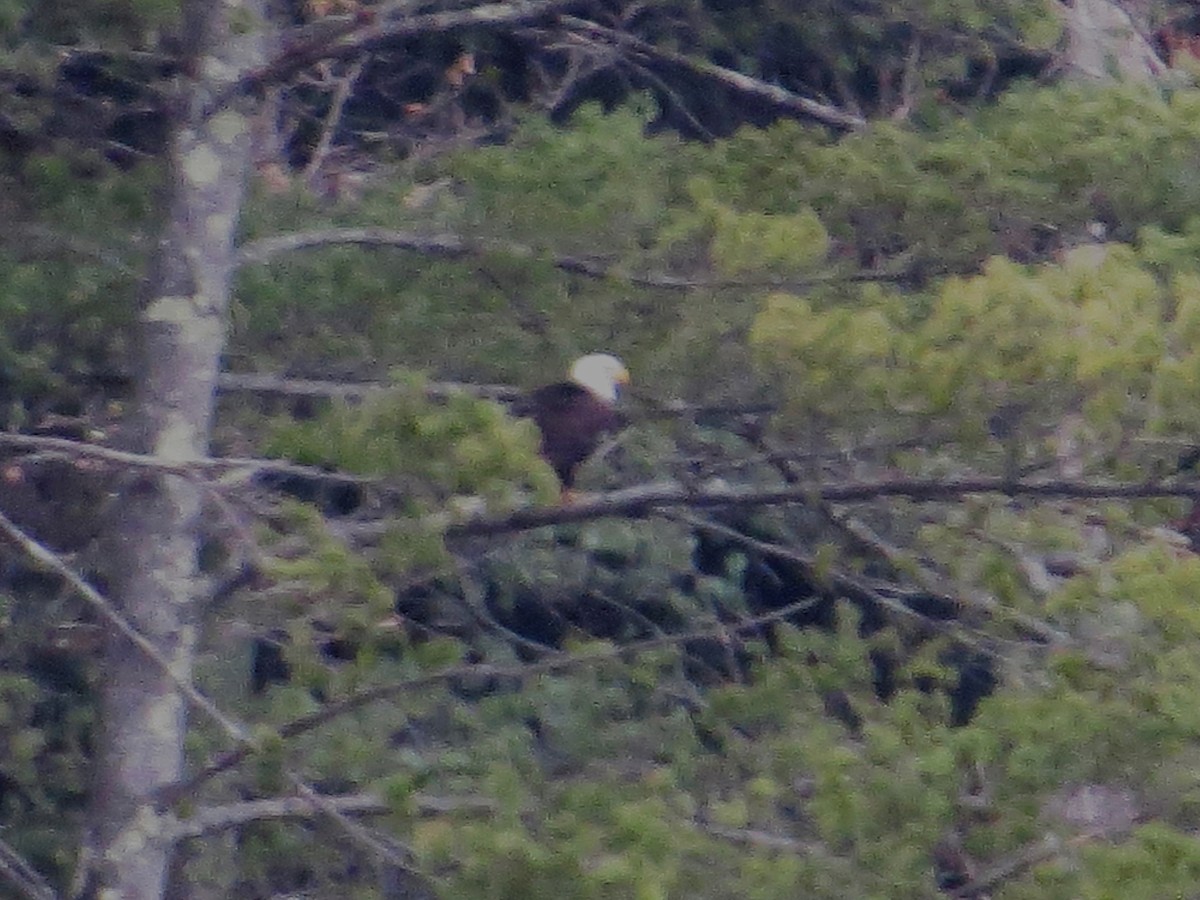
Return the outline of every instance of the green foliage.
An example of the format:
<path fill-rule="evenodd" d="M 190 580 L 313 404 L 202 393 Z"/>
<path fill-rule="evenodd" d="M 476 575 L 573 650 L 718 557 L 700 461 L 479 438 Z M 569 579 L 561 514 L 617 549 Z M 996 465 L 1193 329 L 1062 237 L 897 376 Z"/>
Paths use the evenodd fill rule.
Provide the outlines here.
<path fill-rule="evenodd" d="M 130 377 L 136 270 L 142 255 L 133 251 L 145 222 L 155 173 L 87 177 L 72 169 L 64 158 L 48 155 L 28 158 L 20 178 L 20 195 L 30 211 L 17 214 L 20 239 L 0 248 L 0 418 L 8 427 L 21 426 L 49 411 L 74 415 L 103 398 L 101 387 Z"/>
<path fill-rule="evenodd" d="M 1193 889 L 1197 864 L 1186 837 L 1200 820 L 1195 778 L 1200 672 L 1197 565 L 1145 537 L 1164 509 L 1135 506 L 1103 523 L 1135 549 L 1085 556 L 1081 509 L 989 500 L 839 510 L 843 527 L 909 542 L 894 560 L 832 534 L 819 504 L 747 518 L 736 526 L 814 554 L 813 581 L 848 572 L 910 614 L 837 604 L 834 629 L 743 631 L 728 623 L 761 611 L 746 584 L 758 577 L 802 598 L 797 582 L 745 546 L 701 572 L 699 539 L 688 526 L 653 518 L 589 523 L 462 549 L 451 580 L 442 526 L 477 507 L 498 513 L 554 495 L 530 425 L 463 393 L 430 403 L 423 379 L 401 375 L 392 391 L 275 426 L 261 444 L 273 456 L 355 475 L 388 518 L 366 550 L 351 547 L 356 521 L 331 529 L 312 508 L 285 504 L 255 536 L 267 587 L 236 599 L 201 662 L 201 684 L 260 728 L 258 753 L 200 801 L 275 795 L 290 767 L 331 792 L 376 791 L 392 810 L 386 824 L 448 897 L 932 897 L 929 850 L 950 828 L 965 827 L 968 850 L 984 864 L 1021 851 L 1050 829 L 1049 800 L 1066 785 L 1115 784 L 1152 800 L 1157 821 L 1014 877 L 1002 890 L 1013 896 L 1170 896 Z M 1047 48 L 1058 32 L 1045 2 L 928 4 L 727 4 L 725 46 L 750 56 L 763 18 L 851 86 L 859 76 L 898 78 L 919 37 L 915 124 L 879 123 L 842 138 L 789 122 L 705 146 L 645 135 L 646 109 L 581 108 L 567 128 L 521 120 L 508 143 L 409 166 L 355 203 L 327 206 L 300 191 L 256 198 L 244 221 L 245 238 L 346 223 L 461 235 L 488 248 L 464 260 L 338 246 L 276 258 L 239 274 L 228 365 L 325 377 L 380 378 L 397 367 L 439 378 L 541 384 L 583 349 L 618 351 L 655 401 L 691 395 L 712 406 L 784 401 L 769 429 L 801 437 L 820 478 L 904 470 L 930 476 L 1048 465 L 1066 443 L 1057 426 L 1079 416 L 1088 475 L 1139 472 L 1151 440 L 1194 438 L 1200 427 L 1200 299 L 1196 92 L 1070 87 L 1020 89 L 964 118 L 936 93 L 1004 50 Z M 91 250 L 44 253 L 6 247 L 0 259 L 0 361 L 12 405 L 63 394 L 126 355 L 136 279 L 110 263 L 113 253 L 137 269 L 157 172 L 83 179 L 74 159 L 35 153 L 18 167 L 24 214 Z M 16 847 L 54 871 L 69 865 L 59 813 L 83 802 L 89 711 L 53 716 L 18 653 L 2 658 L 0 768 Z M 228 851 L 248 894 L 314 891 L 346 897 L 369 865 L 316 824 L 269 823 L 242 829 Z M 622 479 L 688 473 L 777 487 L 780 473 L 726 421 L 696 423 L 644 416 L 622 447 Z M 284 628 L 291 683 L 246 698 L 243 659 L 219 637 L 238 620 Z M 978 649 L 1008 677 L 966 728 L 946 725 L 963 648 Z M 416 686 L 283 741 L 278 726 L 359 689 L 406 682 Z M 35 19 L 39 40 L 106 37 L 102 12 L 46 3 Z M 924 618 L 909 581 L 919 563 L 962 589 L 953 623 Z M 1048 548 L 1081 555 L 1080 572 L 1043 603 L 1028 574 Z M 649 269 L 733 279 L 741 285 L 686 292 L 642 288 L 625 275 Z M 169 2 L 126 3 L 113 26 L 130 44 L 173 9 Z M 1014 624 L 1016 613 L 1045 617 L 1075 640 L 1051 659 Z M 567 652 L 574 664 L 512 678 L 463 664 L 478 657 L 501 666 Z M 538 257 L 541 252 L 607 261 L 610 279 L 583 279 Z M 687 655 L 665 635 L 719 627 L 711 656 Z M 984 781 L 991 806 L 973 820 L 961 800 L 968 778 Z M 653 653 L 615 657 L 607 641 L 663 640 Z M 461 810 L 422 813 L 425 796 L 478 799 Z M 546 642 L 513 639 L 525 615 L 548 627 Z M 1104 221 L 1114 242 L 1078 247 L 1092 219 Z M 875 695 L 879 659 L 894 663 L 888 703 Z M 197 761 L 224 745 L 205 733 L 190 744 Z M 253 424 L 236 438 L 252 444 L 265 428 L 252 410 L 236 410 Z M 333 633 L 355 652 L 332 660 L 321 644 Z M 876 285 L 838 281 L 846 275 L 882 276 Z M 750 284 L 789 283 L 763 297 Z"/>
<path fill-rule="evenodd" d="M 180 7 L 179 0 L 108 0 L 82 5 L 63 0 L 37 0 L 19 5 L 28 7 L 21 31 L 6 32 L 14 37 L 19 36 L 30 42 L 64 45 L 106 45 L 112 48 L 143 45 L 156 29 L 174 25 L 178 20 Z"/>
<path fill-rule="evenodd" d="M 769 297 L 749 336 L 762 366 L 781 380 L 793 406 L 808 413 L 839 413 L 841 423 L 854 425 L 852 414 L 891 412 L 920 415 L 913 425 L 939 419 L 950 424 L 960 439 L 978 444 L 996 428 L 993 416 L 1006 415 L 1009 429 L 1020 430 L 1021 422 L 1080 408 L 1095 434 L 1130 434 L 1131 428 L 1157 432 L 1190 419 L 1191 402 L 1174 385 L 1193 350 L 1170 333 L 1188 326 L 1172 310 L 1171 296 L 1147 269 L 1132 247 L 1108 245 L 1076 250 L 1061 263 L 1032 270 L 994 258 L 978 277 L 946 280 L 923 313 L 888 291 L 864 290 L 856 307 L 815 308 L 809 301 L 784 295 Z"/>
<path fill-rule="evenodd" d="M 512 418 L 497 404 L 462 393 L 451 395 L 443 405 L 428 401 L 422 380 L 409 378 L 394 390 L 365 401 L 361 407 L 337 406 L 310 422 L 282 422 L 265 451 L 309 465 L 328 466 L 366 476 L 402 476 L 413 481 L 411 491 L 403 500 L 410 511 L 426 510 L 429 499 L 455 494 L 481 494 L 494 504 L 511 505 L 521 496 L 513 491 L 523 489 L 544 500 L 554 494 L 553 476 L 539 456 L 536 430 L 530 422 Z"/>
<path fill-rule="evenodd" d="M 568 130 L 560 130 L 542 120 L 531 118 L 522 123 L 522 132 L 506 146 L 455 156 L 448 172 L 468 185 L 473 229 L 543 247 L 548 238 L 557 251 L 590 254 L 599 249 L 607 256 L 625 257 L 654 241 L 672 207 L 681 199 L 688 162 L 696 159 L 697 149 L 668 138 L 644 140 L 645 110 L 633 108 L 607 116 L 594 104 L 577 111 Z"/>
<path fill-rule="evenodd" d="M 1136 87 L 1110 88 L 1060 86 L 1053 89 L 1015 89 L 972 118 L 955 117 L 926 131 L 881 123 L 835 143 L 797 124 L 785 122 L 763 131 L 747 129 L 717 146 L 699 163 L 712 183 L 721 185 L 716 200 L 743 209 L 785 214 L 812 208 L 832 237 L 835 257 L 855 259 L 871 267 L 900 267 L 918 272 L 969 271 L 991 254 L 1009 254 L 1023 261 L 1035 258 L 1064 237 L 1074 240 L 1086 219 L 1099 219 L 1116 228 L 1115 238 L 1128 240 L 1148 224 L 1178 232 L 1193 218 L 1199 184 L 1195 178 L 1196 91 L 1181 90 L 1164 97 Z"/>
<path fill-rule="evenodd" d="M 700 5 L 714 18 L 716 27 L 705 36 L 725 54 L 753 61 L 768 79 L 780 79 L 788 88 L 809 95 L 822 83 L 837 85 L 842 102 L 854 101 L 886 114 L 909 97 L 900 96 L 900 77 L 910 81 L 909 90 L 968 92 L 972 80 L 968 70 L 995 63 L 997 58 L 1050 49 L 1061 33 L 1061 21 L 1049 4 L 1040 0 L 944 0 L 940 2 L 848 2 L 833 0 L 807 4 L 801 9 L 785 0 L 763 0 L 734 4 L 711 0 Z M 870 82 L 879 86 L 874 92 L 864 89 Z"/>
<path fill-rule="evenodd" d="M 1165 825 L 1153 823 L 1138 828 L 1130 839 L 1115 847 L 1095 846 L 1085 847 L 1081 855 L 1084 870 L 1073 895 L 1088 900 L 1109 900 L 1136 895 L 1185 896 L 1193 889 L 1200 871 L 1200 858 L 1189 835 Z M 1052 896 L 1067 896 L 1056 891 Z M 1028 896 L 1019 892 L 1016 896 Z"/>
<path fill-rule="evenodd" d="M 583 111 L 570 131 L 524 122 L 512 142 L 422 167 L 424 184 L 452 179 L 427 213 L 431 224 L 569 254 L 605 254 L 622 271 L 670 267 L 741 279 L 833 277 L 858 265 L 918 272 L 912 284 L 829 284 L 760 296 L 750 289 L 672 294 L 579 279 L 497 249 L 467 265 L 329 249 L 244 273 L 235 358 L 376 374 L 397 363 L 453 377 L 542 382 L 575 350 L 601 346 L 622 353 L 655 395 L 786 401 L 778 427 L 818 448 L 881 445 L 884 464 L 931 476 L 1047 464 L 1066 443 L 1059 424 L 1077 419 L 1087 474 L 1137 474 L 1153 442 L 1195 433 L 1198 227 L 1189 215 L 1194 97 L 1066 87 L 1020 91 L 970 120 L 930 119 L 927 131 L 885 124 L 837 141 L 788 123 L 702 148 L 640 138 L 641 113 Z M 1004 885 L 1012 896 L 1098 896 L 1112 882 L 1148 896 L 1191 872 L 1169 837 L 1200 821 L 1200 803 L 1187 777 L 1197 763 L 1195 565 L 1158 546 L 1092 559 L 1076 508 L 982 499 L 946 506 L 891 504 L 877 526 L 910 542 L 922 559 L 997 604 L 957 610 L 966 631 L 1008 676 L 967 727 L 950 729 L 947 695 L 960 676 L 958 635 L 932 638 L 910 616 L 862 638 L 863 618 L 840 606 L 834 633 L 777 629 L 770 642 L 743 641 L 744 679 L 682 660 L 672 647 L 639 659 L 612 661 L 593 636 L 613 616 L 622 641 L 753 611 L 743 580 L 762 563 L 749 551 L 728 554 L 722 571 L 692 572 L 695 542 L 685 529 L 643 521 L 593 523 L 503 542 L 471 573 L 486 589 L 442 595 L 439 615 L 512 627 L 533 609 L 587 665 L 470 703 L 438 691 L 403 697 L 403 709 L 365 711 L 356 730 L 298 745 L 316 770 L 383 786 L 418 862 L 450 896 L 569 896 L 932 897 L 929 850 L 948 830 L 963 827 L 968 851 L 983 865 L 1026 850 L 1046 833 L 1055 795 L 1071 785 L 1111 785 L 1157 801 L 1163 830 L 1074 851 Z M 408 484 L 402 523 L 364 575 L 312 537 L 313 562 L 289 571 L 320 587 L 311 596 L 369 597 L 400 573 L 438 564 L 438 533 L 421 525 L 455 493 L 482 493 L 497 510 L 509 507 L 538 472 L 531 435 L 477 400 L 431 407 L 415 382 L 367 404 L 279 430 L 271 449 L 290 458 Z M 366 638 L 368 664 L 296 663 L 302 678 L 332 698 L 349 686 L 426 672 L 464 659 L 463 642 L 404 639 L 385 649 Z M 709 463 L 745 452 L 728 434 L 651 423 L 634 434 L 642 474 L 684 449 Z M 1029 559 L 1049 550 L 1085 557 L 1087 569 L 1043 603 L 1031 585 Z M 1020 612 L 1077 634 L 1079 645 L 1043 661 L 1036 646 L 1011 654 Z M 494 812 L 412 818 L 416 782 L 422 791 L 483 793 Z M 260 206 L 251 233 L 267 233 L 295 214 L 333 225 L 340 214 L 279 197 Z M 1164 509 L 1148 506 L 1101 513 L 1110 534 L 1139 542 Z M 375 224 L 416 227 L 393 185 L 358 210 Z M 471 649 L 500 662 L 538 651 L 484 629 Z M 852 569 L 859 560 L 825 535 L 816 574 Z M 1073 247 L 1089 218 L 1104 218 L 1124 241 Z M 276 692 L 264 715 L 301 712 L 312 700 L 294 686 Z M 991 805 L 975 820 L 962 809 L 964 784 L 981 778 Z M 893 661 L 894 695 L 881 704 L 871 675 L 879 654 Z M 348 600 L 361 639 L 383 606 Z M 797 852 L 732 842 L 765 833 L 796 844 Z M 825 712 L 841 696 L 862 720 L 852 728 Z M 773 470 L 737 468 L 747 484 L 777 484 Z M 762 517 L 794 541 L 795 517 Z M 415 733 L 427 743 L 389 744 L 385 735 Z M 482 676 L 455 683 L 480 691 Z"/>

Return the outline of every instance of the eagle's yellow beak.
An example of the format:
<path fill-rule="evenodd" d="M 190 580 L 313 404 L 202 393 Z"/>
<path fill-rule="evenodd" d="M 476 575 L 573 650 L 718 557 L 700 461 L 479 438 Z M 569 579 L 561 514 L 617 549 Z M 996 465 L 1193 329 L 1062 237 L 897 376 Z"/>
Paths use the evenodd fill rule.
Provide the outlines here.
<path fill-rule="evenodd" d="M 616 374 L 614 379 L 616 383 L 621 386 L 626 386 L 630 384 L 631 380 L 630 374 L 625 368 L 621 368 Z"/>

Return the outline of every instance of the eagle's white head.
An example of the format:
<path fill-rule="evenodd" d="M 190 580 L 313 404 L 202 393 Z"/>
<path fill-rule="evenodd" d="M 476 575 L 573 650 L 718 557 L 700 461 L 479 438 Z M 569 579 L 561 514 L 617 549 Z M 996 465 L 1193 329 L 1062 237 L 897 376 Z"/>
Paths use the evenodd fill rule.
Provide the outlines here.
<path fill-rule="evenodd" d="M 595 396 L 609 403 L 616 403 L 620 387 L 629 384 L 630 375 L 622 362 L 614 356 L 602 353 L 587 354 L 574 362 L 570 370 L 570 380 L 588 391 Z"/>

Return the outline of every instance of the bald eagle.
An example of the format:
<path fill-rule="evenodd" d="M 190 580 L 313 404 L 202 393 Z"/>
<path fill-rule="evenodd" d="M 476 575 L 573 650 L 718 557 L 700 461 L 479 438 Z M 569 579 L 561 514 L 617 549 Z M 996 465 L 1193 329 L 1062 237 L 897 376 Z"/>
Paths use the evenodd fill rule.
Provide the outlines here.
<path fill-rule="evenodd" d="M 543 386 L 526 396 L 516 409 L 517 414 L 534 420 L 541 433 L 541 454 L 557 473 L 564 501 L 572 500 L 576 471 L 595 451 L 606 433 L 617 430 L 623 420 L 615 407 L 620 387 L 629 383 L 629 373 L 619 359 L 607 354 L 593 353 L 578 359 L 571 367 L 568 381 Z"/>

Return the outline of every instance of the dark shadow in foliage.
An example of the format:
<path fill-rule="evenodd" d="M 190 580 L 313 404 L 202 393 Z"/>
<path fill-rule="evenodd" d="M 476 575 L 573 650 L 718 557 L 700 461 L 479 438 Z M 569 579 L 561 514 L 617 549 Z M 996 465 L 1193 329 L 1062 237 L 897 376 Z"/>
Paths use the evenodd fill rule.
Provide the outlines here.
<path fill-rule="evenodd" d="M 808 597 L 817 601 L 787 617 L 787 623 L 798 628 L 814 627 L 831 632 L 836 626 L 836 604 L 843 599 L 814 585 L 799 564 L 746 550 L 742 544 L 705 532 L 695 534 L 694 568 L 702 574 L 716 576 L 728 572 L 731 556 L 747 557 L 740 584 L 752 615 L 775 612 Z M 980 701 L 994 692 L 998 682 L 992 658 L 981 652 L 955 643 L 942 652 L 939 662 L 956 672 L 955 683 L 945 690 L 950 704 L 950 724 L 957 726 L 968 724 Z M 879 649 L 870 651 L 871 679 L 877 698 L 884 703 L 891 699 L 897 690 L 897 672 L 904 662 Z M 950 599 L 918 592 L 904 597 L 905 605 L 924 618 L 939 621 L 953 621 L 959 610 Z M 863 598 L 850 598 L 860 613 L 859 636 L 868 638 L 888 625 L 887 611 Z M 826 711 L 855 731 L 861 723 L 859 715 L 849 707 L 849 698 L 824 698 Z M 771 534 L 756 534 L 750 522 L 738 517 L 724 523 L 762 541 L 772 542 Z M 773 653 L 779 650 L 773 626 L 767 624 L 757 634 Z M 915 686 L 930 693 L 943 687 L 931 679 Z"/>
<path fill-rule="evenodd" d="M 287 633 L 281 629 L 272 629 L 266 634 L 253 638 L 251 652 L 251 691 L 256 694 L 261 693 L 272 683 L 288 683 L 292 674 L 292 667 L 288 660 L 289 639 Z M 311 623 L 315 650 L 323 661 L 333 664 L 354 661 L 359 649 L 353 642 L 337 635 L 333 625 L 317 620 Z M 314 696 L 319 700 L 324 699 L 320 689 L 315 689 Z"/>
<path fill-rule="evenodd" d="M 526 662 L 544 658 L 546 651 L 561 651 L 572 637 L 589 637 L 621 643 L 687 632 L 694 624 L 672 601 L 659 597 L 610 597 L 613 578 L 644 563 L 610 547 L 586 551 L 580 544 L 581 531 L 564 527 L 555 536 L 561 553 L 586 553 L 591 576 L 571 592 L 552 595 L 503 568 L 490 569 L 486 562 L 478 570 L 484 618 L 476 618 L 458 587 L 430 581 L 398 593 L 395 606 L 411 641 L 449 633 L 473 647 L 488 618 L 510 636 L 514 655 Z M 723 578 L 742 593 L 749 616 L 758 617 L 804 603 L 783 620 L 793 627 L 833 631 L 837 625 L 837 606 L 848 599 L 814 582 L 801 564 L 747 549 L 745 544 L 702 530 L 695 531 L 690 570 L 674 573 L 669 582 L 683 594 L 697 595 L 703 579 Z M 745 625 L 743 615 L 708 597 L 704 603 L 728 629 L 725 634 L 690 637 L 681 642 L 683 673 L 700 688 L 753 680 L 758 643 L 770 653 L 780 652 L 776 625 Z M 998 682 L 989 656 L 954 643 L 941 653 L 939 661 L 955 673 L 953 683 L 918 679 L 915 686 L 927 692 L 944 691 L 949 701 L 951 725 L 967 724 L 981 699 L 993 692 Z M 254 692 L 290 676 L 282 632 L 256 640 L 251 678 Z M 895 695 L 904 661 L 888 650 L 870 650 L 868 675 L 877 698 L 885 703 Z M 310 483 L 282 479 L 273 483 L 318 506 L 329 516 L 353 513 L 358 500 L 343 502 L 323 494 L 330 482 L 321 477 Z M 952 600 L 930 594 L 909 593 L 901 600 L 924 619 L 950 621 L 960 612 Z M 826 712 L 854 734 L 862 727 L 862 717 L 845 691 L 832 690 L 822 699 Z M 859 611 L 859 636 L 869 637 L 890 625 L 890 613 L 866 596 L 848 598 Z M 358 648 L 324 626 L 316 627 L 319 655 L 331 664 L 354 657 Z M 487 677 L 451 686 L 461 699 L 472 700 L 520 687 Z M 722 524 L 763 542 L 774 542 L 773 534 L 757 533 L 750 517 L 731 515 Z M 475 649 L 467 661 L 485 661 Z M 450 608 L 458 610 L 458 618 L 445 615 Z"/>
<path fill-rule="evenodd" d="M 316 506 L 324 516 L 333 518 L 351 515 L 361 508 L 366 498 L 364 487 L 360 481 L 331 472 L 327 475 L 315 475 L 266 469 L 255 475 L 253 481 L 257 485 L 299 501 Z"/>

